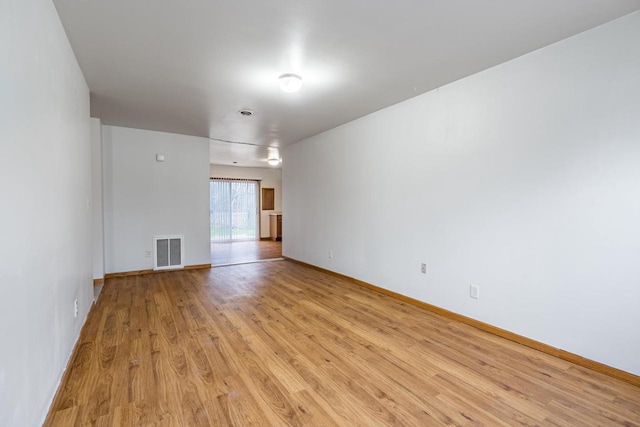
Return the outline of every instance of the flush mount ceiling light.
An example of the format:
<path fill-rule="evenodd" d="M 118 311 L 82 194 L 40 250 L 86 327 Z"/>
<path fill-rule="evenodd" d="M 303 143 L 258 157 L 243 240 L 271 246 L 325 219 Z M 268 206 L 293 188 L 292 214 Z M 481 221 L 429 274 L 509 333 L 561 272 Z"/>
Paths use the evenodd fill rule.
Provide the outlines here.
<path fill-rule="evenodd" d="M 302 79 L 299 75 L 292 73 L 286 73 L 279 76 L 279 85 L 281 89 L 285 92 L 290 93 L 297 92 L 302 86 Z"/>
<path fill-rule="evenodd" d="M 272 166 L 277 166 L 279 165 L 281 161 L 279 156 L 279 152 L 277 148 L 272 148 L 270 147 L 268 151 L 269 151 L 268 157 L 267 160 L 268 164 Z"/>

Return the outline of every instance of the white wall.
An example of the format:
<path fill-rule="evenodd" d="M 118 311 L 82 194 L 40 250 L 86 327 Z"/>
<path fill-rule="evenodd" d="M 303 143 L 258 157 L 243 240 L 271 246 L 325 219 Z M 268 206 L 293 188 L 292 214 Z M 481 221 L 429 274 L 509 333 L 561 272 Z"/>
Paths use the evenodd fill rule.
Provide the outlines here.
<path fill-rule="evenodd" d="M 97 118 L 91 118 L 91 160 L 92 182 L 92 236 L 93 258 L 93 279 L 102 279 L 104 276 L 104 239 L 103 206 L 102 175 L 103 171 L 102 166 L 102 140 L 101 121 Z"/>
<path fill-rule="evenodd" d="M 240 167 L 217 165 L 210 165 L 210 177 L 223 178 L 261 179 L 260 188 L 274 188 L 275 199 L 274 202 L 274 210 L 268 211 L 260 210 L 260 236 L 264 238 L 269 237 L 270 233 L 269 216 L 270 213 L 282 211 L 282 184 L 281 169 L 277 168 L 256 168 Z M 262 194 L 260 189 L 260 208 L 262 205 Z"/>
<path fill-rule="evenodd" d="M 283 243 L 284 255 L 345 274 L 636 374 L 640 374 L 640 193 L 640 13 L 634 14 L 370 115 L 284 149 L 283 184 L 287 237 Z M 469 299 L 469 283 L 480 285 L 480 300 Z M 420 262 L 428 262 L 428 275 L 420 274 Z M 329 259 L 326 251 L 333 250 L 335 258 Z"/>
<path fill-rule="evenodd" d="M 209 203 L 209 141 L 204 138 L 103 125 L 102 141 L 103 145 L 104 193 L 105 273 L 121 272 L 154 268 L 152 257 L 146 257 L 146 251 L 152 251 L 153 235 L 184 235 L 185 241 L 184 265 L 210 264 Z M 165 162 L 157 162 L 155 154 L 164 154 Z"/>
<path fill-rule="evenodd" d="M 43 422 L 93 299 L 91 273 L 91 213 L 88 208 L 91 198 L 89 91 L 51 0 L 14 0 L 0 2 L 0 138 L 3 144 L 0 159 L 0 219 L 3 243 L 0 247 L 0 396 L 0 426 L 37 426 Z M 74 301 L 79 300 L 79 316 L 74 318 Z"/>

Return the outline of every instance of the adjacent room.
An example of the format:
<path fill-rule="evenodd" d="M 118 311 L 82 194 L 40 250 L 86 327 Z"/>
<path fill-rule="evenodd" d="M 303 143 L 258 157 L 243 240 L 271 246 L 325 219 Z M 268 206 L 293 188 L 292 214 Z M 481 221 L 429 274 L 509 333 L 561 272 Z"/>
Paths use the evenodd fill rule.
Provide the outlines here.
<path fill-rule="evenodd" d="M 321 2 L 96 0 L 0 0 L 0 178 L 4 245 L 0 245 L 0 426 L 453 426 L 640 426 L 640 75 L 640 0 L 443 1 L 427 0 Z"/>

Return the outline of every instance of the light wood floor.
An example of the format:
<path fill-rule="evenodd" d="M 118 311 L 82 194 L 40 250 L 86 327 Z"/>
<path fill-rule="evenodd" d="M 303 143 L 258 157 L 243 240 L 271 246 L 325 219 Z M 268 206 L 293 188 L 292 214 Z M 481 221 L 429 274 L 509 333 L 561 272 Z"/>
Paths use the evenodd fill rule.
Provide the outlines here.
<path fill-rule="evenodd" d="M 45 425 L 50 426 L 96 425 L 235 426 L 382 426 L 395 425 L 418 426 L 512 426 L 516 425 L 583 426 L 640 425 L 640 388 L 538 352 L 289 261 L 278 261 L 108 280 L 84 330 L 66 382 L 62 385 Z"/>
<path fill-rule="evenodd" d="M 250 262 L 269 259 L 282 258 L 282 241 L 259 240 L 257 241 L 251 241 L 224 243 L 211 243 L 212 266 Z"/>

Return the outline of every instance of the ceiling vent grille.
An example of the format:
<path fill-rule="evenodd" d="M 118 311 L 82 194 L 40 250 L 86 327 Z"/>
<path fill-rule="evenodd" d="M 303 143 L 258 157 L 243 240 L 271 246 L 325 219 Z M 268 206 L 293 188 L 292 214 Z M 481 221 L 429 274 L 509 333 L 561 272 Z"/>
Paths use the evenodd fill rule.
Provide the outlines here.
<path fill-rule="evenodd" d="M 154 260 L 154 270 L 174 269 L 183 268 L 184 252 L 184 236 L 180 235 L 173 235 L 169 236 L 153 236 Z"/>

